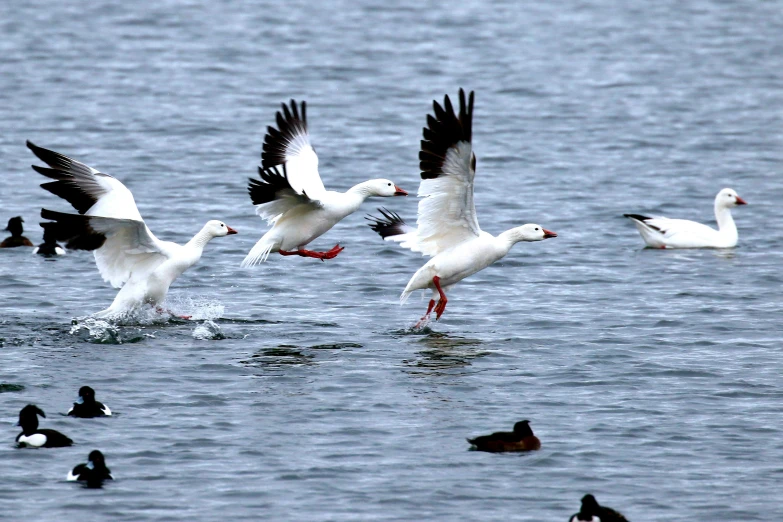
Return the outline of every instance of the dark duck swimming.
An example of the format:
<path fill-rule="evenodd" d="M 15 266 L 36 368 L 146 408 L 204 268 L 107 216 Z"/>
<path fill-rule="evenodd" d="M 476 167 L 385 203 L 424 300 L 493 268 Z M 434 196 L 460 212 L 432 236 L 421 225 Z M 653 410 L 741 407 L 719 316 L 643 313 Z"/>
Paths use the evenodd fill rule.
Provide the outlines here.
<path fill-rule="evenodd" d="M 595 522 L 629 522 L 627 518 L 620 513 L 608 507 L 600 506 L 593 495 L 587 494 L 582 499 L 582 503 L 580 511 L 572 516 L 568 522 L 590 521 Z"/>
<path fill-rule="evenodd" d="M 533 433 L 528 420 L 523 420 L 515 424 L 512 432 L 496 432 L 489 435 L 477 437 L 472 439 L 467 439 L 477 450 L 491 452 L 513 452 L 537 450 L 541 447 L 540 441 Z"/>
<path fill-rule="evenodd" d="M 82 386 L 78 391 L 79 396 L 76 402 L 73 403 L 73 407 L 66 413 L 70 416 L 85 418 L 89 418 L 107 416 L 111 416 L 112 413 L 109 407 L 95 400 L 95 390 L 88 386 Z"/>
<path fill-rule="evenodd" d="M 56 233 L 54 227 L 56 224 L 52 222 L 46 222 L 39 225 L 44 228 L 43 238 L 44 242 L 34 249 L 33 253 L 44 256 L 56 256 L 63 255 L 66 253 L 64 248 L 56 242 Z"/>
<path fill-rule="evenodd" d="M 29 404 L 20 411 L 18 425 L 22 427 L 23 431 L 16 438 L 16 442 L 19 447 L 39 448 L 40 447 L 63 447 L 70 446 L 74 443 L 70 438 L 55 430 L 49 429 L 39 429 L 38 415 L 45 418 L 45 413 L 35 405 Z"/>
<path fill-rule="evenodd" d="M 8 224 L 5 230 L 11 233 L 11 236 L 7 238 L 0 244 L 0 248 L 11 248 L 23 246 L 31 247 L 34 246 L 31 241 L 22 235 L 23 231 L 22 223 L 24 222 L 21 216 L 16 216 L 9 219 Z"/>
<path fill-rule="evenodd" d="M 66 480 L 84 482 L 87 487 L 96 488 L 100 488 L 105 480 L 113 480 L 110 469 L 106 466 L 104 456 L 100 450 L 93 450 L 88 457 L 88 462 L 76 465 L 67 475 Z"/>

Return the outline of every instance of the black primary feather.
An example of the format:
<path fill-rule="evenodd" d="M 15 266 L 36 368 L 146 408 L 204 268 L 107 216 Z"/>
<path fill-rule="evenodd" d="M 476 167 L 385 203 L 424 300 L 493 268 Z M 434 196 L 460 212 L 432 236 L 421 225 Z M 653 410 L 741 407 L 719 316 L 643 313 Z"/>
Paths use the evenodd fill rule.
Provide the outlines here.
<path fill-rule="evenodd" d="M 96 196 L 86 191 L 80 184 L 92 179 L 95 175 L 89 167 L 81 163 L 56 152 L 37 146 L 28 140 L 26 145 L 34 154 L 52 168 L 46 168 L 32 165 L 33 170 L 56 181 L 44 183 L 41 187 L 66 200 L 82 215 L 99 200 Z M 99 193 L 103 191 L 97 184 L 94 188 Z"/>
<path fill-rule="evenodd" d="M 647 223 L 647 220 L 653 219 L 651 217 L 637 214 L 624 214 L 623 216 L 627 218 L 635 220 L 643 223 L 650 228 L 651 228 L 660 232 L 664 232 L 661 228 Z"/>
<path fill-rule="evenodd" d="M 267 131 L 262 148 L 261 161 L 261 168 L 265 170 L 285 163 L 286 149 L 297 135 L 307 135 L 306 104 L 305 100 L 301 102 L 301 111 L 297 107 L 297 103 L 293 98 L 290 102 L 290 109 L 286 104 L 282 104 L 282 112 L 277 110 L 276 117 L 277 128 L 271 126 L 267 127 Z"/>
<path fill-rule="evenodd" d="M 637 214 L 623 214 L 623 217 L 634 219 L 640 221 L 644 221 L 650 219 L 651 219 L 651 217 Z"/>
<path fill-rule="evenodd" d="M 104 244 L 106 237 L 104 234 L 96 231 L 90 226 L 90 216 L 76 215 L 52 211 L 45 209 L 41 209 L 41 218 L 51 220 L 53 224 L 43 224 L 54 236 L 55 240 L 66 242 L 66 248 L 74 250 L 95 250 L 99 248 Z"/>
<path fill-rule="evenodd" d="M 367 225 L 383 238 L 400 235 L 407 233 L 407 224 L 397 213 L 384 208 L 377 208 L 383 217 L 378 217 L 369 215 L 364 218 L 372 222 Z"/>
<path fill-rule="evenodd" d="M 287 170 L 285 164 L 282 164 L 282 171 L 276 166 L 265 169 L 259 167 L 259 173 L 261 180 L 249 178 L 248 190 L 252 203 L 256 205 L 267 203 L 277 199 L 280 192 L 287 190 L 293 191 L 287 177 Z"/>
<path fill-rule="evenodd" d="M 474 91 L 469 93 L 467 104 L 464 89 L 459 90 L 459 116 L 455 113 L 454 108 L 448 95 L 444 97 L 444 106 L 439 105 L 437 101 L 433 102 L 434 116 L 427 115 L 427 127 L 423 127 L 423 138 L 419 155 L 421 175 L 421 179 L 433 179 L 443 174 L 442 169 L 447 151 L 461 141 L 471 142 L 472 136 L 472 120 L 474 100 Z M 475 170 L 475 161 L 472 166 Z"/>

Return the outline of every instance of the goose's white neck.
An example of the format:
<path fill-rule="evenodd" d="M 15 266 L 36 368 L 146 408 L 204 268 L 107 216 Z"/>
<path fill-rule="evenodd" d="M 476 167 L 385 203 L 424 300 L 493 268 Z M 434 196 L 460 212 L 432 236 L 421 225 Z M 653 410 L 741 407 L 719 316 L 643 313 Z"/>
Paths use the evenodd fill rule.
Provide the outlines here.
<path fill-rule="evenodd" d="M 350 188 L 347 192 L 347 194 L 355 195 L 361 198 L 362 203 L 366 198 L 375 195 L 372 189 L 372 185 L 370 181 L 365 181 L 354 186 Z"/>
<path fill-rule="evenodd" d="M 735 243 L 738 239 L 738 232 L 729 207 L 720 204 L 716 201 L 714 209 L 719 232 L 727 240 Z"/>
<path fill-rule="evenodd" d="M 506 253 L 518 242 L 529 240 L 520 226 L 500 233 L 497 237 L 499 244 L 505 249 Z"/>
<path fill-rule="evenodd" d="M 211 233 L 207 231 L 207 227 L 205 226 L 185 245 L 188 247 L 195 248 L 201 250 L 205 247 L 208 242 L 214 237 Z"/>
<path fill-rule="evenodd" d="M 375 195 L 371 188 L 371 184 L 368 182 L 363 182 L 352 187 L 340 196 L 337 207 L 339 210 L 339 215 L 346 216 L 351 214 L 359 209 L 364 201 L 369 197 Z"/>

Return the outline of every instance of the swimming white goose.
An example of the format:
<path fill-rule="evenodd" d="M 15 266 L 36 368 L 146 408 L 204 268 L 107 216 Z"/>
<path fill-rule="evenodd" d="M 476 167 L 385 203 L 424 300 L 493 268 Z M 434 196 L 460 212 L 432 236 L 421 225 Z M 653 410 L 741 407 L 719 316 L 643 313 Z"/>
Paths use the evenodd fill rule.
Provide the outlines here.
<path fill-rule="evenodd" d="M 277 252 L 285 256 L 296 255 L 324 260 L 333 258 L 345 248 L 338 245 L 326 252 L 306 250 L 303 247 L 322 235 L 343 219 L 358 210 L 366 198 L 376 196 L 386 197 L 397 196 L 406 196 L 407 192 L 388 179 L 373 179 L 354 186 L 344 193 L 326 190 L 318 172 L 318 158 L 310 142 L 306 118 L 306 103 L 302 101 L 300 111 L 295 101 L 291 99 L 290 108 L 282 103 L 282 112 L 276 112 L 277 129 L 269 126 L 265 137 L 261 155 L 262 163 L 259 169 L 261 180 L 250 179 L 248 190 L 257 214 L 273 226 L 254 246 L 243 261 L 241 267 L 248 267 L 264 262 L 271 253 Z"/>
<path fill-rule="evenodd" d="M 185 245 L 160 240 L 153 235 L 141 217 L 132 194 L 119 180 L 56 152 L 39 147 L 28 141 L 27 145 L 37 157 L 51 167 L 46 168 L 33 165 L 33 169 L 43 175 L 56 180 L 40 185 L 45 189 L 63 198 L 73 205 L 80 215 L 62 213 L 43 209 L 40 216 L 57 224 L 47 225 L 57 240 L 66 242 L 69 249 L 94 251 L 95 261 L 103 279 L 116 288 L 121 288 L 110 307 L 93 315 L 101 317 L 126 313 L 146 303 L 155 306 L 163 302 L 170 286 L 177 277 L 199 260 L 206 244 L 213 238 L 237 233 L 234 229 L 217 220 L 211 220 Z"/>
<path fill-rule="evenodd" d="M 382 210 L 383 218 L 373 218 L 370 226 L 386 240 L 400 242 L 403 247 L 433 257 L 412 276 L 400 298 L 402 305 L 416 289 L 432 289 L 432 296 L 426 313 L 416 326 L 424 325 L 434 308 L 438 320 L 444 312 L 447 302 L 446 291 L 454 284 L 494 263 L 507 255 L 514 244 L 521 241 L 538 241 L 558 235 L 535 224 L 528 224 L 508 230 L 496 236 L 481 230 L 477 220 L 473 197 L 473 185 L 477 158 L 472 150 L 472 123 L 474 92 L 470 93 L 467 105 L 464 90 L 459 90 L 460 111 L 456 115 L 449 96 L 445 96 L 444 107 L 433 101 L 434 116 L 428 115 L 419 155 L 422 180 L 419 189 L 417 229 L 407 226 L 397 214 Z"/>
<path fill-rule="evenodd" d="M 694 221 L 661 217 L 650 217 L 637 214 L 624 214 L 624 217 L 631 219 L 648 247 L 657 248 L 731 248 L 737 245 L 738 237 L 738 232 L 731 214 L 731 208 L 747 204 L 735 191 L 729 188 L 724 188 L 717 194 L 714 204 L 714 210 L 718 226 L 718 230 Z"/>

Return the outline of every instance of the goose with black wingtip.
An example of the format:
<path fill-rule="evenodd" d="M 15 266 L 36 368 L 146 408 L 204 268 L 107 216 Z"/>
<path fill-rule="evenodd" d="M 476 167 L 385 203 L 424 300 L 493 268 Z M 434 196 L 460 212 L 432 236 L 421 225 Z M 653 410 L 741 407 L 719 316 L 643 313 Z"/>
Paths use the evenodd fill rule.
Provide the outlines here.
<path fill-rule="evenodd" d="M 345 192 L 326 190 L 318 172 L 318 157 L 310 142 L 306 116 L 306 103 L 302 101 L 300 107 L 291 99 L 290 108 L 284 103 L 276 115 L 277 128 L 268 127 L 263 146 L 259 170 L 260 180 L 250 178 L 248 189 L 252 203 L 256 206 L 256 213 L 273 226 L 254 246 L 241 263 L 241 267 L 250 267 L 266 261 L 271 253 L 278 253 L 284 256 L 301 256 L 323 260 L 335 258 L 345 248 L 338 245 L 327 251 L 314 251 L 303 248 L 325 233 L 346 217 L 357 211 L 368 197 L 383 197 L 406 196 L 407 192 L 388 179 L 374 179 L 357 184 Z"/>
<path fill-rule="evenodd" d="M 445 310 L 447 302 L 446 292 L 458 282 L 505 257 L 516 243 L 523 241 L 541 241 L 558 235 L 536 224 L 528 224 L 508 230 L 496 236 L 481 230 L 478 223 L 473 195 L 476 160 L 472 145 L 473 91 L 466 100 L 465 91 L 459 90 L 459 113 L 455 112 L 449 96 L 445 96 L 444 105 L 433 102 L 434 115 L 428 115 L 419 154 L 422 180 L 418 192 L 419 197 L 417 227 L 409 227 L 397 214 L 382 210 L 382 217 L 370 217 L 370 225 L 383 239 L 398 242 L 404 247 L 431 257 L 412 277 L 399 298 L 403 305 L 413 291 L 421 289 L 433 291 L 427 311 L 414 328 L 425 325 L 434 309 L 438 320 Z"/>
<path fill-rule="evenodd" d="M 120 290 L 109 308 L 93 315 L 99 317 L 110 317 L 130 312 L 144 305 L 158 306 L 164 301 L 170 286 L 181 274 L 200 260 L 205 247 L 213 238 L 236 234 L 236 230 L 217 220 L 208 221 L 190 241 L 183 245 L 157 239 L 142 219 L 132 194 L 126 186 L 115 178 L 56 152 L 39 147 L 28 141 L 27 146 L 48 168 L 33 165 L 33 170 L 54 180 L 40 186 L 70 202 L 79 214 L 71 214 L 42 209 L 40 217 L 52 221 L 50 226 L 56 240 L 64 241 L 68 249 L 93 251 L 97 267 L 104 280 Z"/>
<path fill-rule="evenodd" d="M 632 221 L 641 235 L 647 247 L 665 249 L 712 248 L 734 248 L 738 241 L 738 232 L 730 210 L 736 206 L 748 204 L 732 188 L 724 188 L 716 195 L 714 203 L 714 212 L 718 226 L 717 230 L 703 224 L 689 220 L 660 217 L 651 217 L 638 214 L 623 214 Z"/>

